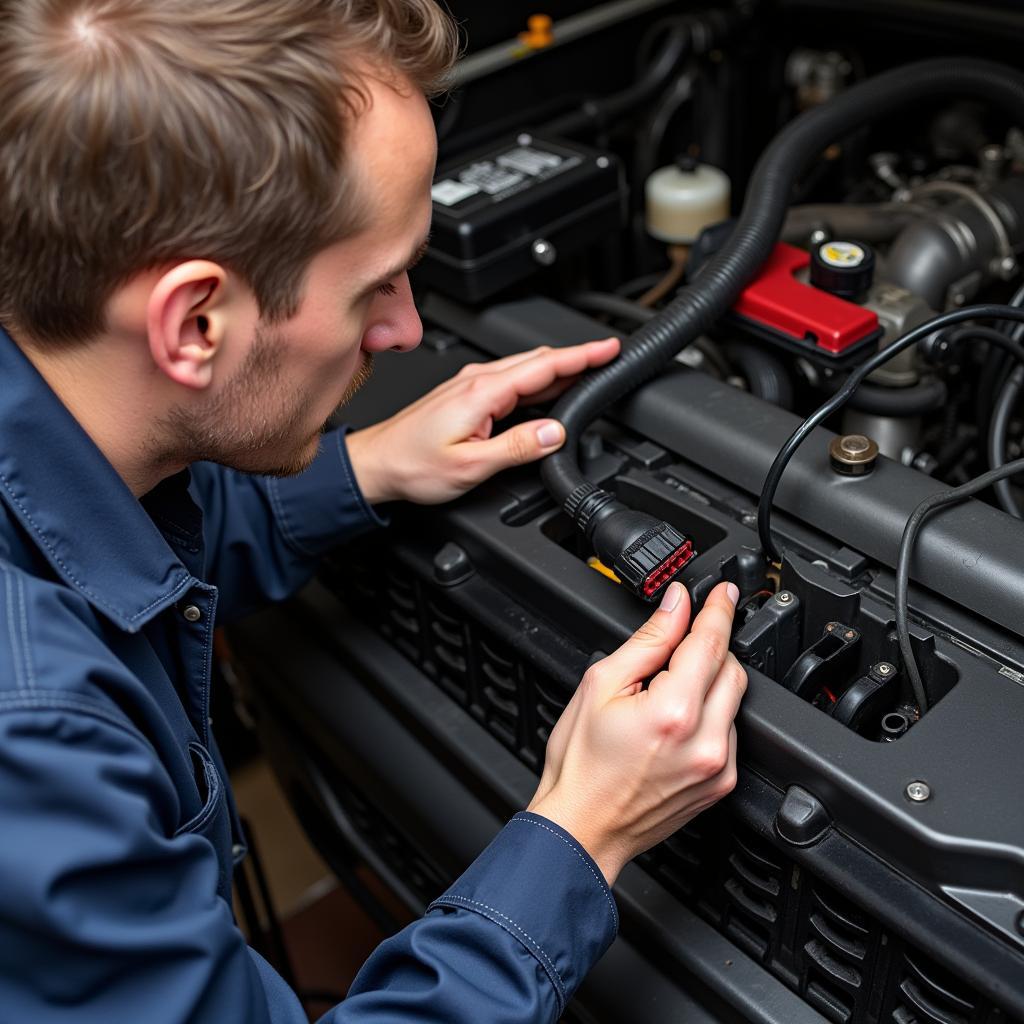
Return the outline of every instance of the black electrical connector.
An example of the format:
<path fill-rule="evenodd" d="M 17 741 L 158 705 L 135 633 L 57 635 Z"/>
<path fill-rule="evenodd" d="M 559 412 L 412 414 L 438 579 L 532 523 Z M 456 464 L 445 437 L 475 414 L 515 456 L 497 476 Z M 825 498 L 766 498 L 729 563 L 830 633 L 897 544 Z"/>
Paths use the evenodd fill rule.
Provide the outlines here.
<path fill-rule="evenodd" d="M 664 521 L 627 507 L 610 493 L 591 484 L 576 489 L 566 504 L 566 510 L 582 527 L 585 535 L 600 561 L 613 571 L 623 585 L 646 601 L 655 602 L 674 577 L 696 556 L 693 541 Z"/>

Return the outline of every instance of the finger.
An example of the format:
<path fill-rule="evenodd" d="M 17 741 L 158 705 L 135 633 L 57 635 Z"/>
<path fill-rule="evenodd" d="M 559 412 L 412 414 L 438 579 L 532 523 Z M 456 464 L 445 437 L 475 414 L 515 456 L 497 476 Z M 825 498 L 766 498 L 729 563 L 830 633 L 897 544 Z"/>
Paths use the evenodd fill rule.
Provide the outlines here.
<path fill-rule="evenodd" d="M 738 590 L 733 583 L 723 583 L 714 588 L 694 621 L 689 634 L 672 655 L 667 672 L 651 683 L 652 695 L 667 689 L 666 698 L 675 700 L 678 695 L 674 691 L 681 685 L 694 692 L 694 696 L 703 701 L 727 656 Z"/>
<path fill-rule="evenodd" d="M 512 427 L 490 438 L 483 437 L 478 433 L 468 441 L 455 446 L 456 457 L 464 459 L 472 465 L 471 475 L 477 483 L 505 469 L 537 460 L 555 451 L 563 445 L 565 438 L 565 429 L 559 421 L 551 419 L 531 421 Z M 473 447 L 468 452 L 464 448 L 465 443 Z"/>
<path fill-rule="evenodd" d="M 528 360 L 542 356 L 550 350 L 548 346 L 538 347 L 498 359 L 488 360 L 466 364 L 459 373 L 464 377 L 487 373 L 499 372 Z"/>
<path fill-rule="evenodd" d="M 727 734 L 732 727 L 747 688 L 747 674 L 734 656 L 730 653 L 710 688 L 704 703 L 704 708 L 699 732 L 713 738 Z"/>
<path fill-rule="evenodd" d="M 684 586 L 674 582 L 667 589 L 659 607 L 622 646 L 587 671 L 595 677 L 596 684 L 610 693 L 616 693 L 654 674 L 666 663 L 685 633 L 690 613 L 690 598 Z"/>
<path fill-rule="evenodd" d="M 565 353 L 570 353 L 582 350 L 593 352 L 599 352 L 605 349 L 610 350 L 613 354 L 617 354 L 620 343 L 618 337 L 609 337 L 572 346 L 556 347 L 545 345 L 530 350 L 477 365 L 484 371 L 499 373 L 521 364 L 529 359 L 559 357 Z M 610 343 L 615 343 L 613 347 Z"/>
<path fill-rule="evenodd" d="M 519 405 L 540 405 L 558 397 L 581 378 L 577 375 L 559 379 L 550 386 L 537 394 L 520 396 Z"/>
<path fill-rule="evenodd" d="M 539 394 L 561 378 L 576 376 L 588 369 L 611 361 L 620 349 L 617 337 L 601 341 L 550 351 L 508 366 L 496 373 L 480 373 L 471 379 L 471 386 L 475 386 L 487 412 L 499 419 L 511 412 L 522 398 Z"/>

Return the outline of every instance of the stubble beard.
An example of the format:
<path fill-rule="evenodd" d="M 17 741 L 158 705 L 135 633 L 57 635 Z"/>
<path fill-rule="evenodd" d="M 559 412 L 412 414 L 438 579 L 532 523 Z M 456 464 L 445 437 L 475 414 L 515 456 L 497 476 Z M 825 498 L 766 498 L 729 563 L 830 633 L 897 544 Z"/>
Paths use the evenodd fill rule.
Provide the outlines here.
<path fill-rule="evenodd" d="M 240 370 L 223 390 L 198 409 L 179 406 L 171 410 L 157 426 L 157 436 L 164 438 L 163 455 L 155 461 L 179 465 L 208 460 L 242 472 L 281 477 L 296 475 L 309 467 L 318 453 L 320 436 L 326 424 L 321 424 L 311 434 L 304 425 L 310 408 L 318 396 L 304 389 L 289 396 L 280 396 L 281 369 L 285 363 L 285 347 L 278 334 L 260 327 Z M 372 377 L 373 355 L 362 352 L 359 364 L 338 405 L 339 409 Z"/>

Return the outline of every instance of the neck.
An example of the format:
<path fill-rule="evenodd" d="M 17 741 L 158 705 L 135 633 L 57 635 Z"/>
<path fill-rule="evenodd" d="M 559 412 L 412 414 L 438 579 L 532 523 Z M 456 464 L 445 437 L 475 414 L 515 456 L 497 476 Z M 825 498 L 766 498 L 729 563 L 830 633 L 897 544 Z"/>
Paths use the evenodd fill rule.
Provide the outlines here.
<path fill-rule="evenodd" d="M 68 351 L 50 352 L 33 343 L 21 344 L 22 351 L 137 498 L 153 489 L 163 479 L 181 470 L 184 466 L 153 458 L 149 453 L 148 433 L 156 403 L 150 389 L 151 379 L 143 374 L 118 374 L 110 369 L 125 368 L 126 361 L 111 351 L 113 342 L 98 340 Z"/>

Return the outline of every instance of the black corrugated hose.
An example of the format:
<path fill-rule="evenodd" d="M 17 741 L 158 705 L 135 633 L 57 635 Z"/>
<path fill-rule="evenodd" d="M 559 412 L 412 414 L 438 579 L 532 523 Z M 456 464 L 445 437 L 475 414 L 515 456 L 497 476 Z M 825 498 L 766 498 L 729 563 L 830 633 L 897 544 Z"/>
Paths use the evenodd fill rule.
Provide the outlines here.
<path fill-rule="evenodd" d="M 546 488 L 597 547 L 596 532 L 625 507 L 587 481 L 579 469 L 577 451 L 581 431 L 612 404 L 648 380 L 676 354 L 727 311 L 770 254 L 780 232 L 794 185 L 801 174 L 830 144 L 880 116 L 919 101 L 932 101 L 943 94 L 984 99 L 1012 116 L 1016 123 L 1024 123 L 1024 77 L 1012 68 L 979 59 L 942 59 L 919 62 L 882 74 L 850 88 L 830 102 L 801 115 L 778 134 L 761 157 L 750 180 L 743 209 L 728 240 L 704 268 L 697 283 L 685 286 L 657 317 L 634 333 L 615 363 L 591 373 L 559 400 L 551 413 L 563 423 L 568 437 L 562 450 L 546 458 L 540 469 Z M 658 521 L 646 517 L 648 533 Z"/>

